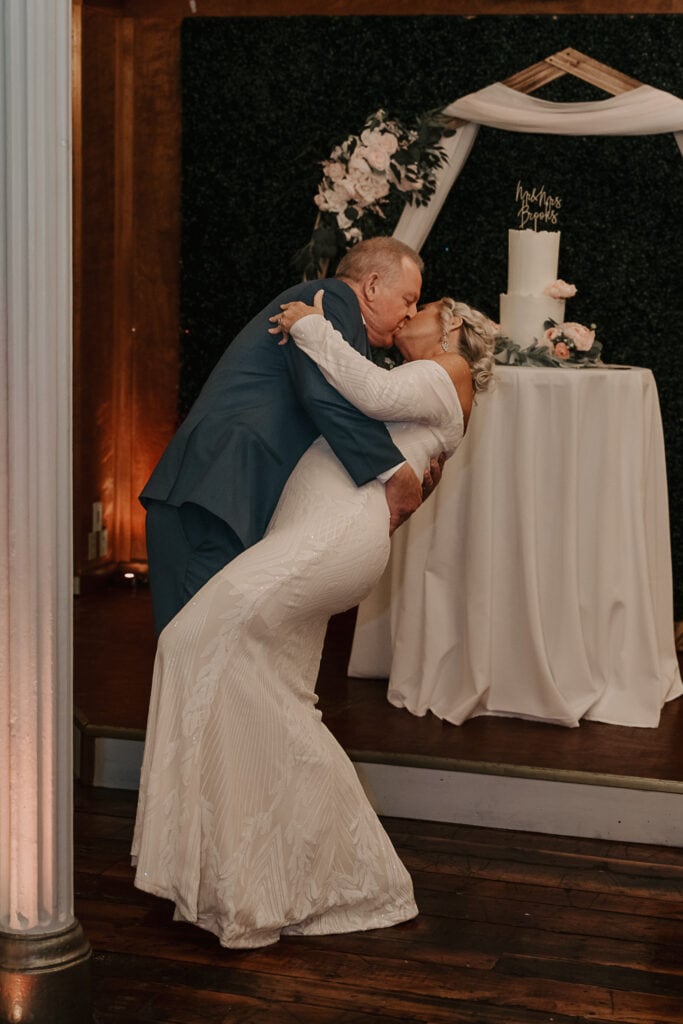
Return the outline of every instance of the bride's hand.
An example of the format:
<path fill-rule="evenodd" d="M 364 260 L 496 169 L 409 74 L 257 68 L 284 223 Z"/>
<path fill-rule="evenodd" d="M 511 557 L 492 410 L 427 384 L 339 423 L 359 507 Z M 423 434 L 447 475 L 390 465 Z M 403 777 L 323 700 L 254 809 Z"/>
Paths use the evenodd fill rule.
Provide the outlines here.
<path fill-rule="evenodd" d="M 269 329 L 269 333 L 274 334 L 282 333 L 282 338 L 278 344 L 282 345 L 287 343 L 289 332 L 294 323 L 305 316 L 312 314 L 324 315 L 323 308 L 323 300 L 324 290 L 320 289 L 314 297 L 313 306 L 309 306 L 301 301 L 297 301 L 281 304 L 282 312 L 269 318 L 276 326 Z"/>

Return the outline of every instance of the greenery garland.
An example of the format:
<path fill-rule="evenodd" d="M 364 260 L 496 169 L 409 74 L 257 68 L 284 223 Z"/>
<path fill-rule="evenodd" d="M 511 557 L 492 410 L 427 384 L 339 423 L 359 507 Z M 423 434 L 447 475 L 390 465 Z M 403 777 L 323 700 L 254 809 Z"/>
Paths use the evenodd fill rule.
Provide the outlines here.
<path fill-rule="evenodd" d="M 552 367 L 583 366 L 601 366 L 602 344 L 595 339 L 594 325 L 589 329 L 580 324 L 573 323 L 559 324 L 552 320 L 546 320 L 544 324 L 545 334 L 543 340 L 525 348 L 505 336 L 499 335 L 495 338 L 494 351 L 495 362 L 501 365 Z"/>

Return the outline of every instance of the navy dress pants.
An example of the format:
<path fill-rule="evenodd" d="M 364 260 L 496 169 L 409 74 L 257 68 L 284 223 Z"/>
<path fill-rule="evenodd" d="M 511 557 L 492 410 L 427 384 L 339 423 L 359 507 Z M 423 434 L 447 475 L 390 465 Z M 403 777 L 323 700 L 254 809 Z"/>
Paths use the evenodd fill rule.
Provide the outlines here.
<path fill-rule="evenodd" d="M 198 505 L 186 503 L 178 507 L 159 501 L 147 499 L 146 533 L 153 612 L 156 632 L 160 633 L 165 626 L 209 579 L 244 550 L 244 544 L 224 521 Z"/>

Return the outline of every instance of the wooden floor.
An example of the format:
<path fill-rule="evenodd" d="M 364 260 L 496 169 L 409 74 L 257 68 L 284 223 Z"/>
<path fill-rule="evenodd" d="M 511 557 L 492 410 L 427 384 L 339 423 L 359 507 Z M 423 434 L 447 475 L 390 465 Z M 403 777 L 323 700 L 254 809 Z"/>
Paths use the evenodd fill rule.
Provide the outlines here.
<path fill-rule="evenodd" d="M 95 1024 L 407 1024 L 414 1021 L 424 1024 L 607 1024 L 680 1024 L 683 1019 L 683 854 L 673 849 L 392 819 L 384 822 L 414 881 L 420 914 L 414 921 L 386 930 L 316 938 L 289 938 L 259 951 L 223 950 L 214 937 L 187 924 L 172 923 L 172 904 L 136 891 L 128 859 L 136 794 L 129 792 L 78 787 L 76 794 L 75 843 L 76 913 L 93 947 Z"/>
<path fill-rule="evenodd" d="M 683 782 L 683 698 L 665 706 L 658 729 L 629 728 L 585 721 L 577 730 L 509 718 L 479 717 L 457 727 L 429 715 L 419 718 L 386 702 L 386 681 L 347 679 L 346 672 L 355 616 L 353 612 L 333 618 L 328 632 L 318 686 L 323 719 L 344 748 L 357 760 L 382 760 L 423 765 L 496 766 L 555 772 L 653 780 L 679 787 Z M 82 721 L 104 730 L 104 734 L 143 739 L 155 648 L 148 588 L 108 586 L 75 599 L 75 701 Z"/>

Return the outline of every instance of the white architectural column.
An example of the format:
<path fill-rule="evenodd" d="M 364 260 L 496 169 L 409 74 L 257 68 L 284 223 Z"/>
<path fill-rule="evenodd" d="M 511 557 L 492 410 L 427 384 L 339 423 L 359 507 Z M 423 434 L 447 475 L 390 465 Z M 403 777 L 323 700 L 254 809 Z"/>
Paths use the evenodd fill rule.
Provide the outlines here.
<path fill-rule="evenodd" d="M 87 1021 L 89 946 L 73 914 L 72 799 L 71 294 L 71 0 L 0 0 L 0 413 L 0 790 L 0 1022 L 39 1021 L 44 1024 Z"/>

